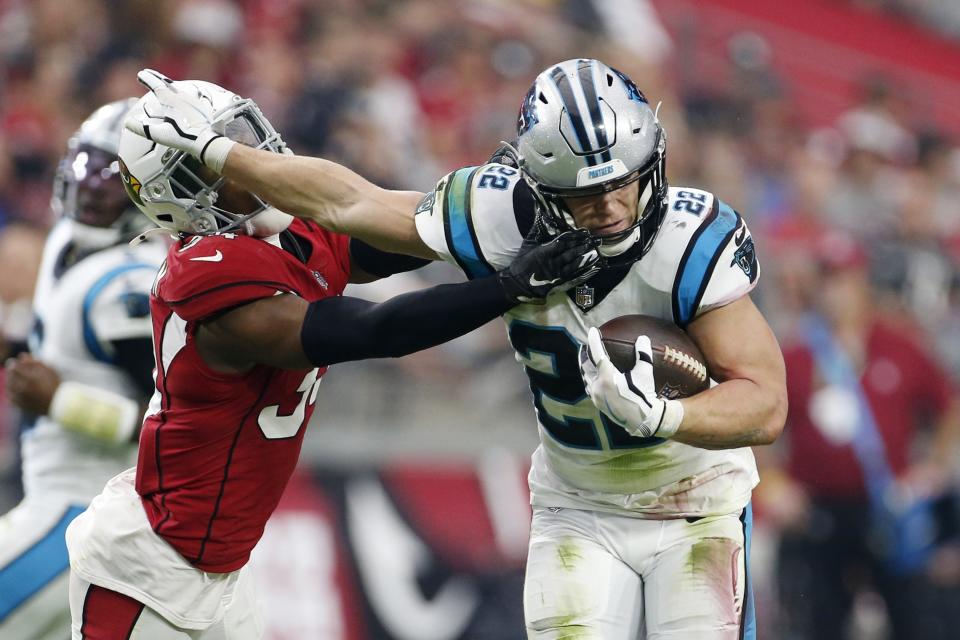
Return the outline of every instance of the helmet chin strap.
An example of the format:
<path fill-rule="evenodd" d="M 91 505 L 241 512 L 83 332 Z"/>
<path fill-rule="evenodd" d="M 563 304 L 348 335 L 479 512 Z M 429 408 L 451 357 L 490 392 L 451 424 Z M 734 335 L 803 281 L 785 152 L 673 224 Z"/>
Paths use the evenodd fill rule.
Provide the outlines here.
<path fill-rule="evenodd" d="M 292 223 L 294 218 L 289 214 L 283 212 L 273 207 L 267 207 L 266 209 L 244 222 L 244 228 L 247 235 L 264 238 L 276 235 L 287 229 Z"/>
<path fill-rule="evenodd" d="M 622 254 L 632 247 L 635 243 L 639 241 L 641 233 L 641 229 L 638 225 L 630 234 L 615 243 L 609 244 L 601 244 L 598 249 L 601 256 L 606 257 L 614 257 Z"/>

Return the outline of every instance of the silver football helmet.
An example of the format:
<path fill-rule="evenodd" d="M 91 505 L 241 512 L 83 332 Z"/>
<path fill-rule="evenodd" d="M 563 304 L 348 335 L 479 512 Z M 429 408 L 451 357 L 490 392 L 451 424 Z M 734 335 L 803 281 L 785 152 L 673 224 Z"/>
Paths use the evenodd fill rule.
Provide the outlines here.
<path fill-rule="evenodd" d="M 129 239 L 143 230 L 148 224 L 131 203 L 124 190 L 121 179 L 117 153 L 125 116 L 137 99 L 130 98 L 112 102 L 102 106 L 92 113 L 69 139 L 66 152 L 58 166 L 54 180 L 51 207 L 56 215 L 69 219 L 72 223 L 72 236 L 75 243 L 83 249 L 94 250 L 105 248 Z"/>
<path fill-rule="evenodd" d="M 121 135 L 119 152 L 121 173 L 128 195 L 142 212 L 159 227 L 178 234 L 209 234 L 234 231 L 251 233 L 253 217 L 268 211 L 283 216 L 257 196 L 233 185 L 185 152 L 154 142 L 125 129 Z M 212 83 L 195 80 L 173 82 L 179 91 L 196 98 L 195 105 L 211 123 L 213 130 L 247 146 L 282 153 L 286 148 L 280 136 L 255 103 Z M 149 91 L 132 108 L 156 114 L 161 110 L 157 97 Z"/>
<path fill-rule="evenodd" d="M 565 197 L 586 197 L 618 189 L 636 181 L 640 182 L 636 221 L 628 229 L 600 236 L 602 253 L 608 265 L 636 261 L 649 249 L 665 215 L 667 194 L 665 133 L 646 98 L 627 76 L 595 59 L 572 59 L 552 66 L 537 76 L 522 104 L 519 116 L 516 161 L 540 206 L 542 217 L 551 233 L 558 233 L 577 226 L 564 201 Z"/>

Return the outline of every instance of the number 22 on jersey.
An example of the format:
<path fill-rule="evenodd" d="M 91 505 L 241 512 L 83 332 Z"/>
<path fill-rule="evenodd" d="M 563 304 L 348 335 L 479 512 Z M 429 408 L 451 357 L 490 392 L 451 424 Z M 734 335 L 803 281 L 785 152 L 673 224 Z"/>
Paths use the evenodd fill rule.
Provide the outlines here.
<path fill-rule="evenodd" d="M 663 438 L 640 438 L 630 435 L 621 427 L 611 421 L 597 409 L 586 393 L 580 373 L 578 360 L 579 344 L 564 327 L 546 326 L 515 320 L 509 324 L 509 339 L 525 367 L 534 397 L 534 404 L 540 422 L 553 439 L 569 447 L 591 450 L 606 450 L 650 447 L 663 442 Z"/>

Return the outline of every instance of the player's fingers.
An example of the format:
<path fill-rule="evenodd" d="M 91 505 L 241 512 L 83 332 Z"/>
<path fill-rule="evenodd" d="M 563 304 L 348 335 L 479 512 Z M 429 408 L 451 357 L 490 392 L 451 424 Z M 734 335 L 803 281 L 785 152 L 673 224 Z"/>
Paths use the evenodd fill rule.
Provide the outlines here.
<path fill-rule="evenodd" d="M 652 374 L 653 367 L 652 364 L 652 351 L 651 342 L 648 336 L 644 335 L 639 335 L 635 342 L 635 364 L 633 370 L 638 373 L 643 374 Z"/>
<path fill-rule="evenodd" d="M 581 377 L 587 385 L 597 376 L 597 371 L 595 363 L 590 358 L 589 351 L 586 345 L 581 344 L 578 353 L 579 365 Z"/>
<path fill-rule="evenodd" d="M 166 90 L 176 92 L 172 84 L 173 80 L 161 73 L 151 69 L 144 69 L 137 73 L 138 81 L 156 94 L 158 90 Z"/>
<path fill-rule="evenodd" d="M 568 249 L 581 246 L 585 247 L 589 244 L 591 239 L 589 234 L 586 230 L 580 229 L 574 229 L 563 233 L 558 236 L 552 241 L 562 250 Z"/>
<path fill-rule="evenodd" d="M 603 344 L 600 332 L 596 327 L 590 327 L 588 331 L 587 340 L 590 358 L 601 371 L 605 362 L 609 363 L 609 357 Z"/>
<path fill-rule="evenodd" d="M 587 272 L 594 268 L 599 259 L 599 253 L 594 249 L 589 249 L 583 244 L 578 245 L 565 251 L 555 259 L 554 271 L 564 279 L 568 280 Z"/>
<path fill-rule="evenodd" d="M 124 119 L 124 127 L 128 130 L 140 136 L 152 140 L 144 126 L 143 122 L 131 113 Z"/>

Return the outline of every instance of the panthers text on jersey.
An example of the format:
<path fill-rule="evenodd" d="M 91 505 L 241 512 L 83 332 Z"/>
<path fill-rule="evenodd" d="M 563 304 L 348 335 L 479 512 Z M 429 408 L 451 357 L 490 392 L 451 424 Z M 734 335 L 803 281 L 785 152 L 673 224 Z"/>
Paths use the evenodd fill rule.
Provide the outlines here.
<path fill-rule="evenodd" d="M 644 314 L 670 320 L 683 328 L 698 315 L 743 297 L 755 286 L 759 274 L 753 241 L 742 217 L 712 194 L 696 188 L 670 188 L 665 219 L 650 250 L 641 260 L 626 266 L 605 269 L 577 288 L 551 294 L 545 305 L 522 304 L 504 315 L 510 341 L 529 378 L 542 441 L 534 455 L 530 475 L 531 501 L 535 506 L 606 510 L 656 519 L 734 513 L 745 507 L 758 477 L 751 449 L 711 451 L 669 440 L 633 437 L 598 411 L 585 392 L 578 365 L 578 348 L 585 341 L 588 328 L 626 314 Z M 509 264 L 535 220 L 533 195 L 515 168 L 496 164 L 460 169 L 446 176 L 420 206 L 415 218 L 420 237 L 444 259 L 459 266 L 469 278 L 484 275 Z"/>
<path fill-rule="evenodd" d="M 134 464 L 136 447 L 132 442 L 116 444 L 100 441 L 67 429 L 46 415 L 25 423 L 21 438 L 24 500 L 0 520 L 0 637 L 41 637 L 43 628 L 61 636 L 69 633 L 69 612 L 67 608 L 67 551 L 63 537 L 66 527 L 113 476 Z M 56 371 L 62 380 L 79 382 L 137 399 L 145 396 L 144 384 L 149 381 L 149 366 L 131 372 L 116 361 L 115 344 L 150 341 L 149 293 L 155 274 L 166 253 L 166 243 L 151 241 L 132 247 L 124 244 L 89 253 L 82 252 L 74 242 L 73 220 L 62 219 L 53 227 L 46 242 L 34 297 L 34 329 L 29 339 L 32 354 Z"/>
<path fill-rule="evenodd" d="M 157 364 L 156 389 L 142 430 L 136 485 L 152 528 L 196 568 L 221 573 L 233 571 L 245 565 L 295 466 L 323 369 L 287 370 L 261 365 L 242 375 L 227 375 L 210 370 L 197 351 L 193 336 L 201 320 L 253 300 L 288 292 L 310 301 L 341 294 L 349 276 L 348 238 L 321 230 L 311 223 L 295 221 L 289 230 L 303 240 L 305 263 L 283 248 L 262 240 L 240 235 L 196 236 L 173 246 L 157 278 L 151 303 Z"/>

